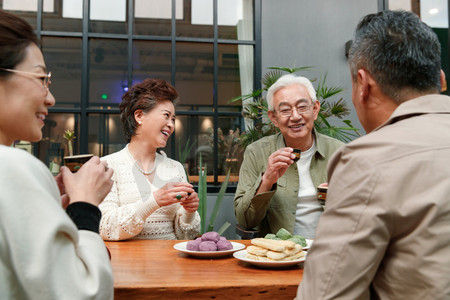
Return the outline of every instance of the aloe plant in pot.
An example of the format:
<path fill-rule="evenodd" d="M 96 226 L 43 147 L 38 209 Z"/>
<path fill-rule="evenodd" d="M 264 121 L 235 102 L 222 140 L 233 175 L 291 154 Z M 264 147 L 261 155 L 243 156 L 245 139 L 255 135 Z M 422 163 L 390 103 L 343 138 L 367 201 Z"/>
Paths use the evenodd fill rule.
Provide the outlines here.
<path fill-rule="evenodd" d="M 201 233 L 209 232 L 214 230 L 214 223 L 217 216 L 220 210 L 220 207 L 222 202 L 228 185 L 230 174 L 229 170 L 223 183 L 222 184 L 218 194 L 211 214 L 207 223 L 207 181 L 206 177 L 207 172 L 207 168 L 206 163 L 204 167 L 203 167 L 201 154 L 199 160 L 200 169 L 198 187 L 199 206 L 198 211 L 200 215 L 201 221 Z M 228 228 L 231 224 L 229 222 L 225 222 L 217 231 L 219 235 L 222 235 Z"/>

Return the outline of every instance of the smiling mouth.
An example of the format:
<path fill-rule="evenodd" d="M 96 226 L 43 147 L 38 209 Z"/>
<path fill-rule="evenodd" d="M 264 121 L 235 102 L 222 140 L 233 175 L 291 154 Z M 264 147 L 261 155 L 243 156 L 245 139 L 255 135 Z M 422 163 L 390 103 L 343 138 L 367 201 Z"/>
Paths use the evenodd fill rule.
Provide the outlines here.
<path fill-rule="evenodd" d="M 36 113 L 36 117 L 41 120 L 44 121 L 45 119 L 45 114 L 43 113 Z"/>
<path fill-rule="evenodd" d="M 291 128 L 298 129 L 303 127 L 305 125 L 303 124 L 295 124 L 297 125 L 292 125 L 288 127 Z"/>
<path fill-rule="evenodd" d="M 165 131 L 161 131 L 163 135 L 166 135 L 164 136 L 169 137 L 170 136 L 169 132 Z"/>

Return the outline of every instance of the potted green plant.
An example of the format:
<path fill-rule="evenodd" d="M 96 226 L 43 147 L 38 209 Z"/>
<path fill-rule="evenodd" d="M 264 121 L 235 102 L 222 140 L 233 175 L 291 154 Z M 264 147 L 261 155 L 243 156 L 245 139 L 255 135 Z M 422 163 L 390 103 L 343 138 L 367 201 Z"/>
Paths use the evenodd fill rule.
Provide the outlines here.
<path fill-rule="evenodd" d="M 181 137 L 179 137 L 178 146 L 178 152 L 179 162 L 183 165 L 187 178 L 188 182 L 189 180 L 189 164 L 188 159 L 191 152 L 193 146 L 195 145 L 196 141 L 190 142 L 190 138 L 187 139 L 186 143 L 183 148 L 181 141 Z"/>
<path fill-rule="evenodd" d="M 254 122 L 240 137 L 240 143 L 244 148 L 255 141 L 265 136 L 271 135 L 278 132 L 278 128 L 274 126 L 267 116 L 268 106 L 266 99 L 262 95 L 263 92 L 268 90 L 272 84 L 276 82 L 280 77 L 286 73 L 296 73 L 300 71 L 309 71 L 312 67 L 289 68 L 281 67 L 271 67 L 269 72 L 264 75 L 262 79 L 263 88 L 253 91 L 246 95 L 237 96 L 229 101 L 232 102 L 242 101 L 248 99 L 253 100 L 245 104 L 243 110 L 243 116 L 248 119 Z M 344 91 L 342 87 L 328 86 L 326 82 L 327 76 L 326 74 L 320 77 L 316 91 L 318 101 L 320 101 L 321 107 L 318 118 L 315 122 L 315 131 L 325 134 L 345 142 L 349 141 L 356 137 L 360 136 L 358 129 L 351 124 L 351 121 L 343 118 L 351 113 L 345 101 L 341 98 L 335 102 L 329 99 Z M 331 116 L 343 121 L 344 125 L 340 126 L 332 125 L 328 120 Z M 311 79 L 312 83 L 318 79 Z"/>
<path fill-rule="evenodd" d="M 242 152 L 242 148 L 239 141 L 240 135 L 240 129 L 233 130 L 231 128 L 226 136 L 220 127 L 218 130 L 219 154 L 219 158 L 221 162 L 222 160 L 224 165 L 223 168 L 226 171 L 230 171 L 230 174 L 235 175 L 239 172 L 239 157 Z"/>
<path fill-rule="evenodd" d="M 198 211 L 200 215 L 201 221 L 201 234 L 214 230 L 214 222 L 217 216 L 228 185 L 230 174 L 229 170 L 224 181 L 221 186 L 215 202 L 214 207 L 207 223 L 207 181 L 206 176 L 207 172 L 207 168 L 206 163 L 203 168 L 202 161 L 202 157 L 200 154 L 199 163 L 201 172 L 199 174 L 198 190 L 199 204 Z M 229 222 L 225 222 L 217 231 L 219 235 L 222 235 L 228 228 L 231 224 Z"/>

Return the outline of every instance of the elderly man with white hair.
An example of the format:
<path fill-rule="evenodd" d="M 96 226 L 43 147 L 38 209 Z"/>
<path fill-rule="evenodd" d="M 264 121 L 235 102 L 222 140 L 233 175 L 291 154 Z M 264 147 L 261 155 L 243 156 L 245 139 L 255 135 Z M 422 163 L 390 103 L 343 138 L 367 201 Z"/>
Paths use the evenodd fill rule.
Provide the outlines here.
<path fill-rule="evenodd" d="M 280 228 L 284 228 L 293 234 L 301 235 L 307 238 L 314 238 L 316 225 L 323 209 L 317 199 L 317 186 L 327 181 L 326 169 L 329 158 L 343 143 L 335 139 L 315 132 L 313 122 L 317 119 L 320 108 L 320 103 L 317 99 L 314 87 L 307 78 L 289 74 L 281 77 L 268 89 L 267 98 L 269 108 L 268 115 L 273 124 L 281 131 L 274 135 L 263 138 L 253 143 L 246 148 L 239 176 L 239 181 L 234 201 L 237 223 L 246 229 L 257 228 L 260 236 L 270 233 L 276 233 Z M 293 149 L 299 149 L 301 153 L 299 161 L 295 159 Z"/>

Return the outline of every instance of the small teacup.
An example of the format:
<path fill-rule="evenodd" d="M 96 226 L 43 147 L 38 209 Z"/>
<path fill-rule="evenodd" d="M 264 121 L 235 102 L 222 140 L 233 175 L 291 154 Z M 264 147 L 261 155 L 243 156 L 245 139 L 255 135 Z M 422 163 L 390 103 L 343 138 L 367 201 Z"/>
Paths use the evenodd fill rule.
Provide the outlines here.
<path fill-rule="evenodd" d="M 296 162 L 300 159 L 301 155 L 301 150 L 299 149 L 294 148 L 293 151 L 294 156 L 295 154 L 294 162 Z"/>
<path fill-rule="evenodd" d="M 327 196 L 328 186 L 320 186 L 320 184 L 317 188 L 317 198 L 320 204 L 323 206 L 325 205 L 326 198 Z"/>
<path fill-rule="evenodd" d="M 93 154 L 85 154 L 81 155 L 77 155 L 69 156 L 64 157 L 64 165 L 70 169 L 70 171 L 74 173 L 78 171 L 84 163 L 86 163 L 89 159 L 93 157 Z"/>

